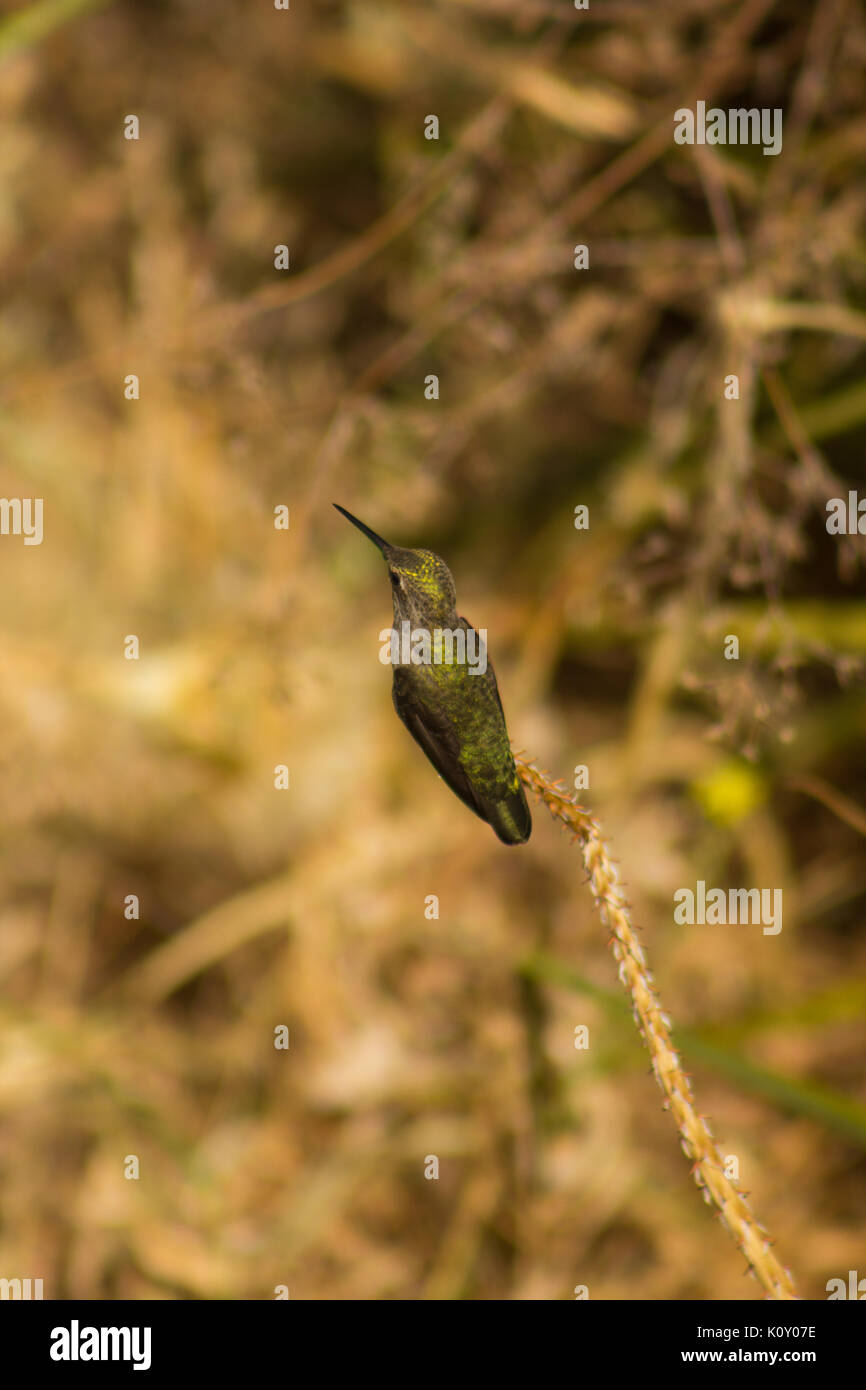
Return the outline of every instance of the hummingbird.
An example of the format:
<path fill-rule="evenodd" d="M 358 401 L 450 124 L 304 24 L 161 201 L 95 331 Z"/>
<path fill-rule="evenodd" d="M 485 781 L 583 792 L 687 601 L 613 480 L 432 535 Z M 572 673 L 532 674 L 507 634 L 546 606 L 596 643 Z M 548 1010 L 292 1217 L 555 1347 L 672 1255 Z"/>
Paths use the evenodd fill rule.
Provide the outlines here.
<path fill-rule="evenodd" d="M 446 563 L 431 550 L 394 547 L 336 502 L 333 506 L 378 547 L 387 564 L 393 599 L 393 701 L 397 714 L 448 787 L 508 845 L 524 844 L 531 835 L 531 816 L 512 753 L 495 675 L 478 632 L 456 611 L 456 587 Z M 467 651 L 484 651 L 484 669 L 456 659 L 451 645 L 443 661 L 414 659 L 396 640 L 397 631 L 414 633 L 427 633 L 428 649 L 435 651 L 436 631 L 464 635 Z"/>

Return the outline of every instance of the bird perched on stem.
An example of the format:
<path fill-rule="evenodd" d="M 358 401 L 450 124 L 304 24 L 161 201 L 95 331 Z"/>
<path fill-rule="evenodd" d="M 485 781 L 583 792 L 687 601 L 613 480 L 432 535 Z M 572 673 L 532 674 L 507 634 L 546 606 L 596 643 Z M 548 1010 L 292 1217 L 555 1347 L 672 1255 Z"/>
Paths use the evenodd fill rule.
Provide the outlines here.
<path fill-rule="evenodd" d="M 430 550 L 394 547 L 340 505 L 333 506 L 377 546 L 386 561 L 392 589 L 394 619 L 389 658 L 393 666 L 393 700 L 398 715 L 444 781 L 465 804 L 491 826 L 501 841 L 511 846 L 527 842 L 531 832 L 531 814 L 512 753 L 494 671 L 487 658 L 484 638 L 456 610 L 456 590 L 450 571 L 442 559 Z"/>

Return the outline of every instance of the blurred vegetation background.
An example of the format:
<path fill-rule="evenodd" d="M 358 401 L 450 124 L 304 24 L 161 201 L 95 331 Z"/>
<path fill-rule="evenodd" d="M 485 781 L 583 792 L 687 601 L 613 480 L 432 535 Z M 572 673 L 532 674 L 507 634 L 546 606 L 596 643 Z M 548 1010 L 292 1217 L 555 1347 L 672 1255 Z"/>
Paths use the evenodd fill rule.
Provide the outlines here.
<path fill-rule="evenodd" d="M 295 1298 L 569 1298 L 580 1283 L 596 1298 L 758 1298 L 738 1253 L 700 1200 L 653 1082 L 573 848 L 539 808 L 529 846 L 509 851 L 445 789 L 395 718 L 376 634 L 391 621 L 382 560 L 330 507 L 337 499 L 395 543 L 435 548 L 453 568 L 462 613 L 487 630 L 514 743 L 565 780 L 589 766 L 587 801 L 606 826 L 702 1108 L 806 1296 L 866 1265 L 866 861 L 863 538 L 827 535 L 825 501 L 866 483 L 864 14 L 851 0 L 676 0 L 663 7 L 621 0 L 422 0 L 241 6 L 220 0 L 3 5 L 0 23 L 0 494 L 44 497 L 44 544 L 0 540 L 0 715 L 0 1276 L 45 1278 L 45 1297 L 266 1299 L 283 1283 Z M 673 111 L 696 103 L 784 109 L 784 151 L 674 145 Z M 674 926 L 673 892 L 696 884 L 784 889 L 784 930 Z M 590 270 L 573 269 L 575 244 L 590 246 Z M 740 661 L 723 659 L 725 635 L 740 636 Z M 590 1051 L 574 1051 L 576 1025 L 590 1026 Z M 274 790 L 275 765 L 290 767 L 290 790 Z M 126 115 L 140 117 L 140 140 L 122 138 Z M 439 1156 L 440 1180 L 424 1180 L 425 1155 Z M 290 530 L 274 530 L 277 505 L 291 507 Z M 140 660 L 124 660 L 126 635 L 140 637 Z M 290 1027 L 290 1051 L 274 1050 L 277 1025 Z M 273 268 L 279 243 L 290 247 L 290 271 Z M 123 399 L 128 373 L 141 381 L 139 401 Z M 739 375 L 740 400 L 724 399 L 727 374 Z"/>

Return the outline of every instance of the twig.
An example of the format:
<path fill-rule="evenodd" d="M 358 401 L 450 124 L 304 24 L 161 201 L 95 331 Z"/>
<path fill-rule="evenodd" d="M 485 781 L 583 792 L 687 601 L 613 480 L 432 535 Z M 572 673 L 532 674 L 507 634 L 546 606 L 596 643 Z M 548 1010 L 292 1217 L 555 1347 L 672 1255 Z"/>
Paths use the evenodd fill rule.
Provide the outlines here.
<path fill-rule="evenodd" d="M 653 1071 L 677 1123 L 684 1152 L 693 1162 L 693 1175 L 708 1204 L 715 1204 L 724 1224 L 745 1257 L 755 1276 L 772 1298 L 782 1300 L 798 1298 L 792 1277 L 776 1258 L 766 1231 L 757 1221 L 743 1192 L 726 1173 L 709 1126 L 696 1111 L 690 1083 L 671 1040 L 670 1023 L 663 1011 L 618 880 L 618 874 L 598 824 L 563 788 L 534 766 L 518 756 L 517 767 L 522 781 L 579 840 L 590 887 L 602 920 L 612 933 L 612 951 L 619 964 L 619 978 L 630 994 L 636 1020 L 651 1055 Z"/>

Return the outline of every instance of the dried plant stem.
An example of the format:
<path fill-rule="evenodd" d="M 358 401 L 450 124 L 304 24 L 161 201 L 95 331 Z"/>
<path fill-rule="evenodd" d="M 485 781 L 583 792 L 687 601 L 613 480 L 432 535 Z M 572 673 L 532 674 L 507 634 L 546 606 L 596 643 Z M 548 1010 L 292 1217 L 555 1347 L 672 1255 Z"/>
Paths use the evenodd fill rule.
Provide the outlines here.
<path fill-rule="evenodd" d="M 754 1273 L 771 1298 L 786 1300 L 798 1297 L 791 1275 L 775 1257 L 767 1233 L 757 1221 L 743 1192 L 726 1174 L 707 1121 L 696 1112 L 691 1087 L 671 1039 L 669 1020 L 663 1011 L 618 880 L 618 874 L 598 824 L 560 785 L 520 757 L 516 758 L 520 778 L 580 842 L 591 890 L 603 923 L 611 929 L 613 953 L 619 965 L 619 975 L 632 1000 L 636 1020 L 650 1052 L 654 1073 L 677 1123 L 684 1152 L 693 1162 L 693 1175 L 707 1202 L 715 1204 L 725 1225 Z"/>

